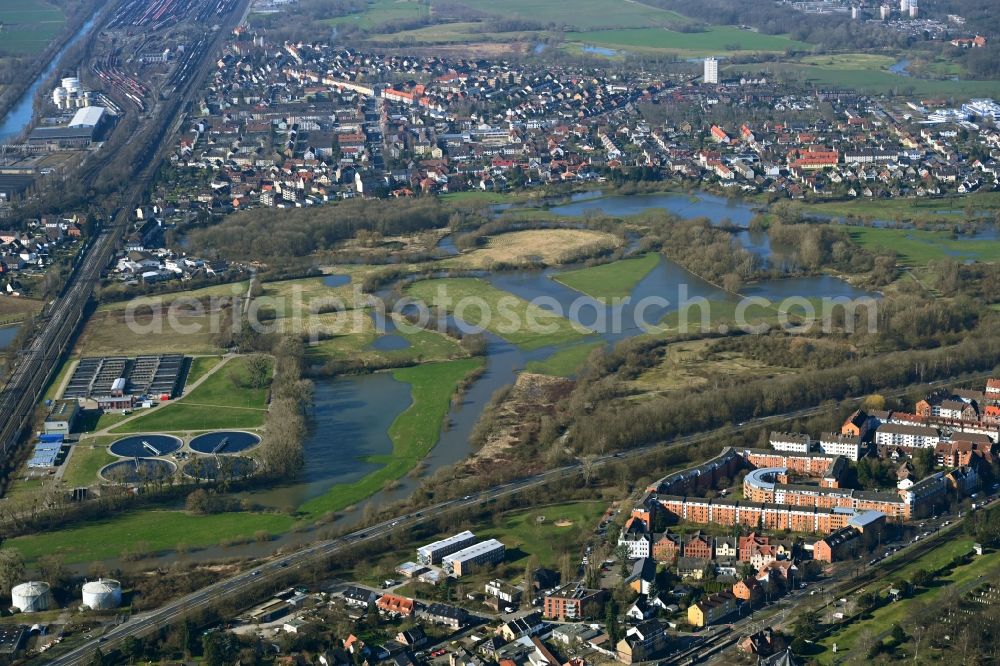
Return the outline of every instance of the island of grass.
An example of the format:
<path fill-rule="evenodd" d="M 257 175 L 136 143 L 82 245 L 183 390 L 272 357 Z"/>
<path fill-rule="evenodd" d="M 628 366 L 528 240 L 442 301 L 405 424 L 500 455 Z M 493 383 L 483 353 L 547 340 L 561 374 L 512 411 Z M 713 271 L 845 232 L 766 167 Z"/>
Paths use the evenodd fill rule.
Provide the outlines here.
<path fill-rule="evenodd" d="M 607 302 L 614 298 L 626 298 L 642 279 L 660 263 L 660 255 L 651 252 L 642 256 L 577 270 L 560 273 L 554 276 L 555 280 L 577 291 Z"/>
<path fill-rule="evenodd" d="M 544 360 L 529 361 L 524 368 L 528 372 L 559 377 L 573 377 L 584 363 L 593 350 L 603 345 L 602 341 L 583 343 L 559 350 Z"/>
<path fill-rule="evenodd" d="M 470 358 L 440 363 L 432 363 L 395 370 L 392 375 L 398 380 L 410 384 L 412 404 L 393 421 L 388 433 L 393 446 L 392 454 L 372 456 L 367 460 L 384 466 L 353 483 L 339 485 L 326 493 L 303 504 L 299 509 L 300 514 L 313 519 L 320 517 L 329 512 L 340 510 L 357 503 L 379 491 L 385 484 L 400 479 L 415 467 L 436 445 L 453 397 L 462 382 L 473 372 L 483 367 L 485 362 L 482 358 Z"/>
<path fill-rule="evenodd" d="M 386 332 L 403 340 L 407 346 L 400 349 L 378 349 L 373 347 L 381 335 L 369 310 L 358 310 L 349 312 L 323 314 L 314 318 L 314 341 L 306 344 L 306 353 L 312 363 L 322 363 L 332 360 L 351 360 L 363 365 L 384 366 L 394 366 L 466 357 L 466 353 L 457 340 L 441 332 L 414 327 L 394 316 L 395 330 Z"/>
<path fill-rule="evenodd" d="M 610 251 L 621 243 L 619 238 L 610 233 L 584 229 L 558 229 L 535 229 L 509 232 L 489 237 L 486 246 L 441 262 L 443 266 L 456 266 L 464 268 L 489 268 L 496 265 L 532 265 L 540 263 L 550 266 L 572 262 L 581 257 L 593 256 Z"/>
<path fill-rule="evenodd" d="M 152 411 L 127 421 L 113 428 L 110 432 L 124 434 L 130 433 L 259 428 L 263 425 L 267 410 L 267 386 L 253 386 L 250 374 L 251 357 L 233 357 L 220 366 L 195 389 L 180 399 L 163 404 Z"/>
<path fill-rule="evenodd" d="M 569 320 L 507 292 L 496 288 L 487 281 L 476 278 L 447 278 L 420 281 L 408 286 L 407 293 L 412 297 L 418 299 L 431 306 L 441 308 L 472 326 L 483 328 L 526 350 L 574 342 L 582 339 L 589 333 L 577 329 Z"/>
<path fill-rule="evenodd" d="M 972 260 L 989 263 L 1000 261 L 1000 244 L 997 240 L 955 237 L 944 231 L 936 231 L 867 227 L 849 227 L 851 237 L 863 247 L 890 250 L 896 253 L 904 265 L 917 266 L 951 258 L 956 261 Z"/>

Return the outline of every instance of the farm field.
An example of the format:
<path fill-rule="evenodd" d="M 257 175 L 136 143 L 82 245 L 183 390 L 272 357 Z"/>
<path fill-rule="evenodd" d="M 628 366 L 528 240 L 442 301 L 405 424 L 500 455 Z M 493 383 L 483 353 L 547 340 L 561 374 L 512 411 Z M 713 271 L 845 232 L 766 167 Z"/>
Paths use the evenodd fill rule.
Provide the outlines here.
<path fill-rule="evenodd" d="M 153 411 L 126 422 L 111 430 L 116 433 L 183 431 L 235 428 L 258 428 L 263 424 L 267 409 L 268 388 L 251 388 L 248 383 L 248 357 L 237 357 L 229 360 L 192 392 L 177 400 L 157 407 Z M 234 376 L 239 384 L 234 383 Z"/>
<path fill-rule="evenodd" d="M 647 28 L 593 31 L 570 33 L 566 37 L 570 41 L 616 49 L 684 54 L 691 57 L 757 52 L 784 52 L 790 49 L 807 50 L 811 48 L 809 44 L 778 35 L 768 35 L 730 26 L 714 26 L 703 32 L 680 32 L 658 28 Z"/>
<path fill-rule="evenodd" d="M 591 30 L 613 28 L 637 28 L 686 24 L 691 20 L 678 13 L 624 0 L 574 0 L 571 11 L 567 11 L 567 6 L 563 0 L 511 0 L 499 3 L 494 0 L 458 0 L 458 4 L 486 13 L 499 16 L 556 25 L 571 25 L 579 30 Z"/>
<path fill-rule="evenodd" d="M 648 253 L 640 257 L 632 258 L 578 270 L 557 274 L 553 279 L 577 291 L 595 298 L 607 300 L 627 297 L 641 280 L 658 265 L 661 259 L 658 253 Z"/>
<path fill-rule="evenodd" d="M 541 262 L 548 266 L 565 263 L 579 256 L 609 250 L 620 244 L 620 239 L 610 233 L 587 230 L 567 229 L 545 229 L 509 232 L 488 238 L 486 247 L 468 252 L 456 258 L 441 262 L 446 265 L 453 264 L 468 268 L 487 268 L 499 264 L 510 264 L 517 265 Z"/>
<path fill-rule="evenodd" d="M 1000 260 L 1000 243 L 995 240 L 953 239 L 949 233 L 942 231 L 931 231 L 911 229 L 896 229 L 865 227 L 850 227 L 850 234 L 855 241 L 865 247 L 893 250 L 898 253 L 902 262 L 910 266 L 925 265 L 930 262 L 950 258 L 960 261 L 971 259 L 982 262 L 994 262 Z"/>
<path fill-rule="evenodd" d="M 206 547 L 234 540 L 252 539 L 259 535 L 272 536 L 286 531 L 294 525 L 292 517 L 276 514 L 243 512 L 196 516 L 177 511 L 164 511 L 137 512 L 76 527 L 8 539 L 3 546 L 19 550 L 27 562 L 33 562 L 43 555 L 52 554 L 60 556 L 66 564 L 83 563 L 118 557 L 126 553 L 139 551 L 154 552 L 173 549 L 180 545 L 192 548 Z"/>
<path fill-rule="evenodd" d="M 419 0 L 370 0 L 368 9 L 362 12 L 329 18 L 322 21 L 331 26 L 354 25 L 359 28 L 367 30 L 389 22 L 417 20 L 427 15 L 427 7 Z"/>
<path fill-rule="evenodd" d="M 605 343 L 602 342 L 593 342 L 589 343 L 582 343 L 557 351 L 548 358 L 540 361 L 531 361 L 526 364 L 525 371 L 552 376 L 567 377 L 573 376 L 586 360 L 591 352 Z"/>
<path fill-rule="evenodd" d="M 210 354 L 219 350 L 214 341 L 216 333 L 224 324 L 226 316 L 224 311 L 208 312 L 185 311 L 178 309 L 172 318 L 170 314 L 154 315 L 148 312 L 137 311 L 133 316 L 128 315 L 124 309 L 96 311 L 88 320 L 76 344 L 74 353 L 81 356 L 120 355 L 131 356 L 143 354 L 181 353 Z"/>
<path fill-rule="evenodd" d="M 454 22 L 434 25 L 396 32 L 371 36 L 370 41 L 380 44 L 465 44 L 469 45 L 479 42 L 497 42 L 501 41 L 509 43 L 533 39 L 537 39 L 540 33 L 520 31 L 514 32 L 493 32 L 486 30 L 483 23 L 469 22 Z M 491 194 L 477 190 L 471 190 L 467 192 L 461 192 L 445 195 L 441 198 L 456 197 L 464 200 L 476 197 L 464 197 L 460 195 Z"/>
<path fill-rule="evenodd" d="M 381 468 L 354 483 L 340 485 L 323 495 L 307 502 L 300 507 L 300 512 L 311 518 L 317 518 L 328 512 L 340 510 L 357 503 L 381 489 L 385 484 L 401 478 L 416 466 L 436 445 L 453 396 L 460 382 L 472 372 L 483 366 L 484 361 L 478 357 L 442 363 L 432 363 L 394 371 L 393 376 L 398 380 L 410 384 L 412 404 L 396 418 L 388 432 L 393 445 L 392 454 L 385 456 L 372 456 L 369 461 L 384 464 Z"/>
<path fill-rule="evenodd" d="M 581 340 L 587 334 L 576 329 L 569 320 L 493 286 L 486 281 L 474 278 L 447 278 L 421 281 L 408 286 L 407 294 L 434 306 L 440 305 L 471 325 L 484 328 L 525 349 L 532 349 Z"/>
<path fill-rule="evenodd" d="M 65 16 L 59 8 L 43 1 L 39 1 L 28 4 L 14 0 L 0 0 L 0 55 L 12 55 L 21 56 L 39 53 L 45 49 L 49 43 L 62 29 L 65 22 Z"/>

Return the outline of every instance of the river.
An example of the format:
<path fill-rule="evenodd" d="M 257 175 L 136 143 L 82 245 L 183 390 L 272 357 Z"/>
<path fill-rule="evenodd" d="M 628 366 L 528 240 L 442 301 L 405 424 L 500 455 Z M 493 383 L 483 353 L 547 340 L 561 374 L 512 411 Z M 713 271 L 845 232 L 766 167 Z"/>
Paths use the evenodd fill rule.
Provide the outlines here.
<path fill-rule="evenodd" d="M 96 21 L 100 10 L 83 24 L 80 28 L 53 57 L 47 66 L 11 108 L 0 124 L 0 145 L 21 136 L 30 126 L 33 118 L 33 106 L 35 97 L 39 89 L 52 75 L 57 69 L 62 58 L 68 50 L 90 32 Z"/>

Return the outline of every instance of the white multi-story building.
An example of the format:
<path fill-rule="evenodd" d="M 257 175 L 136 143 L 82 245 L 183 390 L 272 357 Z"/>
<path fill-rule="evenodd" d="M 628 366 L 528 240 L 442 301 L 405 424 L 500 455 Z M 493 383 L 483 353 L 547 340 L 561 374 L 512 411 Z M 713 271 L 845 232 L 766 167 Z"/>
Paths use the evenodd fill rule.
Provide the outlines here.
<path fill-rule="evenodd" d="M 446 556 L 442 560 L 442 565 L 445 571 L 456 578 L 463 576 L 482 566 L 502 562 L 505 556 L 505 548 L 504 544 L 495 539 L 489 539 Z"/>
<path fill-rule="evenodd" d="M 888 423 L 879 427 L 875 435 L 875 443 L 880 446 L 898 446 L 912 448 L 934 448 L 942 439 L 937 429 L 930 427 Z"/>
<path fill-rule="evenodd" d="M 704 65 L 704 83 L 709 84 L 719 84 L 719 64 L 717 59 L 713 57 L 705 58 Z"/>
<path fill-rule="evenodd" d="M 808 453 L 812 446 L 812 441 L 808 434 L 795 433 L 771 432 L 770 434 L 769 441 L 773 449 L 780 451 L 784 451 L 802 453 Z"/>
<path fill-rule="evenodd" d="M 441 540 L 428 544 L 417 549 L 417 556 L 420 563 L 426 565 L 440 563 L 445 556 L 455 553 L 475 543 L 476 539 L 475 534 L 467 530 L 462 532 Z"/>
<path fill-rule="evenodd" d="M 833 433 L 827 433 L 820 438 L 819 445 L 823 453 L 830 455 L 841 455 L 853 461 L 859 460 L 861 454 L 862 446 L 860 437 L 854 437 Z"/>

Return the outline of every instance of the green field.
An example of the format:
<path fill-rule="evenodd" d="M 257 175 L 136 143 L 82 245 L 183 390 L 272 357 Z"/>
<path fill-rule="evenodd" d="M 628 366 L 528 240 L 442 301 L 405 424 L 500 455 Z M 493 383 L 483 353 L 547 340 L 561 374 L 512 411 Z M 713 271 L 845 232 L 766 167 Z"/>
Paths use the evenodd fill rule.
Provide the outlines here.
<path fill-rule="evenodd" d="M 293 519 L 288 516 L 266 513 L 230 513 L 200 516 L 190 515 L 180 511 L 147 511 L 133 513 L 77 527 L 13 538 L 5 541 L 4 547 L 18 549 L 29 563 L 44 555 L 55 554 L 68 563 L 85 563 L 118 557 L 125 553 L 141 548 L 150 552 L 169 550 L 181 544 L 194 548 L 216 545 L 232 540 L 253 538 L 260 531 L 274 536 L 292 528 Z"/>
<path fill-rule="evenodd" d="M 601 342 L 591 342 L 578 344 L 556 352 L 546 359 L 538 361 L 529 361 L 524 368 L 528 372 L 561 377 L 572 377 L 586 360 L 591 352 L 605 343 Z"/>
<path fill-rule="evenodd" d="M 234 357 L 189 394 L 177 400 L 163 405 L 148 413 L 114 428 L 111 432 L 122 433 L 181 431 L 238 428 L 258 428 L 263 425 L 267 410 L 267 388 L 252 388 L 247 385 L 247 357 Z M 233 382 L 233 376 L 238 379 L 239 385 Z"/>
<path fill-rule="evenodd" d="M 340 360 L 347 359 L 378 366 L 408 365 L 417 362 L 447 360 L 462 357 L 467 355 L 455 339 L 437 331 L 430 331 L 405 324 L 397 319 L 397 327 L 393 334 L 403 338 L 410 346 L 400 349 L 378 350 L 371 347 L 381 335 L 368 311 L 359 310 L 345 313 L 320 315 L 317 319 L 321 330 L 326 332 L 305 348 L 310 360 L 319 363 L 329 360 Z M 330 337 L 329 331 L 343 331 Z"/>
<path fill-rule="evenodd" d="M 300 512 L 315 519 L 328 512 L 341 510 L 371 496 L 387 483 L 401 478 L 416 466 L 436 445 L 454 394 L 460 382 L 473 371 L 483 366 L 484 362 L 480 357 L 440 363 L 427 364 L 394 371 L 393 376 L 398 380 L 410 384 L 412 404 L 397 417 L 389 429 L 389 436 L 393 444 L 393 452 L 389 455 L 369 457 L 369 461 L 385 465 L 378 470 L 353 483 L 340 485 L 323 495 L 307 502 L 300 507 Z"/>
<path fill-rule="evenodd" d="M 363 12 L 330 18 L 322 21 L 327 24 L 335 26 L 348 25 L 354 25 L 364 30 L 368 30 L 386 23 L 401 21 L 411 21 L 419 19 L 427 15 L 427 10 L 423 3 L 417 0 L 369 0 L 369 8 Z"/>
<path fill-rule="evenodd" d="M 0 0 L 0 51 L 0 55 L 30 55 L 42 52 L 56 35 L 61 31 L 65 22 L 65 17 L 60 9 L 41 0 L 28 4 L 14 0 Z"/>
<path fill-rule="evenodd" d="M 218 365 L 222 358 L 215 356 L 203 356 L 191 358 L 191 363 L 185 383 L 189 386 L 197 381 L 203 376 Z"/>
<path fill-rule="evenodd" d="M 410 285 L 406 291 L 409 295 L 422 300 L 427 304 L 441 307 L 471 325 L 484 328 L 525 349 L 535 349 L 546 346 L 571 342 L 582 339 L 586 333 L 578 330 L 566 319 L 518 297 L 494 287 L 486 281 L 474 278 L 448 278 L 421 281 Z"/>
<path fill-rule="evenodd" d="M 75 445 L 62 479 L 69 488 L 88 486 L 97 481 L 97 475 L 100 469 L 119 459 L 108 451 L 104 438 L 95 438 Z"/>
<path fill-rule="evenodd" d="M 585 44 L 617 49 L 676 53 L 694 57 L 755 52 L 785 52 L 790 49 L 797 50 L 808 50 L 812 47 L 807 43 L 796 41 L 780 35 L 767 35 L 731 26 L 714 26 L 703 32 L 680 32 L 659 28 L 649 28 L 614 30 L 600 30 L 567 34 L 567 40 Z"/>
<path fill-rule="evenodd" d="M 924 198 L 870 199 L 864 198 L 833 202 L 816 202 L 800 208 L 803 215 L 816 214 L 845 217 L 850 215 L 878 220 L 923 221 L 945 223 L 962 220 L 967 217 L 966 209 L 971 208 L 974 217 L 1000 209 L 1000 192 L 978 192 L 970 195 L 928 199 Z"/>
<path fill-rule="evenodd" d="M 494 0 L 456 0 L 458 4 L 490 14 L 505 17 L 537 22 L 545 25 L 570 26 L 579 30 L 594 30 L 610 28 L 647 28 L 651 26 L 673 26 L 689 23 L 689 19 L 675 12 L 656 8 L 629 0 L 573 0 L 571 9 L 564 0 L 507 0 L 501 3 Z"/>
<path fill-rule="evenodd" d="M 851 236 L 857 242 L 864 247 L 892 250 L 898 254 L 902 263 L 913 266 L 921 265 L 950 258 L 960 261 L 971 260 L 986 262 L 995 262 L 1000 260 L 1000 242 L 993 240 L 985 240 L 952 238 L 949 233 L 942 231 L 930 231 L 910 229 L 896 229 L 865 227 L 849 227 Z"/>
<path fill-rule="evenodd" d="M 596 527 L 599 520 L 607 508 L 607 503 L 598 501 L 583 501 L 535 508 L 530 510 L 508 513 L 501 517 L 499 524 L 477 528 L 475 532 L 481 539 L 496 538 L 503 541 L 508 551 L 508 562 L 513 553 L 536 556 L 541 566 L 559 569 L 559 558 L 565 552 L 577 557 L 581 545 Z M 565 521 L 573 523 L 567 526 L 555 526 L 556 521 Z"/>
<path fill-rule="evenodd" d="M 732 73 L 745 72 L 754 73 L 765 71 L 773 76 L 779 74 L 814 85 L 847 88 L 872 93 L 912 95 L 954 96 L 964 98 L 984 96 L 993 97 L 1000 95 L 1000 81 L 962 81 L 922 79 L 897 75 L 882 68 L 886 61 L 865 55 L 852 54 L 835 59 L 812 60 L 813 65 L 807 62 L 757 64 L 750 66 L 739 65 L 726 69 Z"/>
<path fill-rule="evenodd" d="M 641 280 L 660 263 L 660 256 L 656 253 L 648 253 L 643 256 L 558 274 L 554 276 L 555 280 L 575 290 L 593 297 L 609 301 L 614 298 L 626 298 Z"/>

